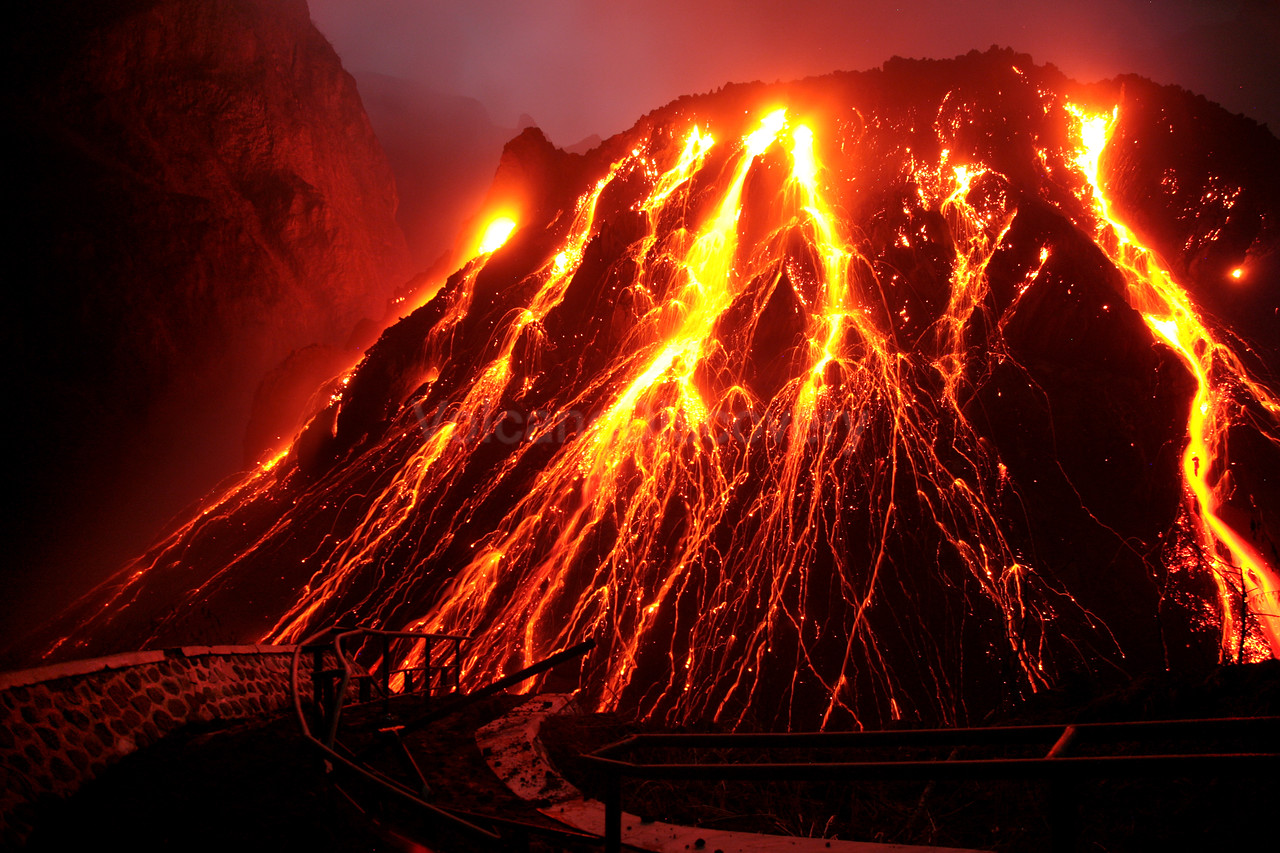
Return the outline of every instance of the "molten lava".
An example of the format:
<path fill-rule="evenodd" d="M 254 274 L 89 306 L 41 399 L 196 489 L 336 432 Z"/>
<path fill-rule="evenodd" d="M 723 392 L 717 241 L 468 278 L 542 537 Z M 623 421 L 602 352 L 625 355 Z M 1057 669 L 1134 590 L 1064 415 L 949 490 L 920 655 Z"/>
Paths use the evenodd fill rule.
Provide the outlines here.
<path fill-rule="evenodd" d="M 489 254 L 501 247 L 509 238 L 516 226 L 516 222 L 511 218 L 504 216 L 500 216 L 493 219 L 486 228 L 477 250 L 478 254 Z"/>
<path fill-rule="evenodd" d="M 1029 95 L 1035 133 L 1016 138 L 1026 160 L 999 159 L 967 125 L 987 107 L 947 95 L 933 114 L 898 119 L 777 96 L 743 119 L 729 111 L 673 110 L 617 141 L 575 202 L 551 211 L 541 224 L 494 220 L 474 255 L 428 304 L 389 331 L 284 459 L 259 468 L 136 563 L 94 632 L 148 598 L 151 572 L 180 579 L 179 567 L 200 560 L 217 570 L 181 590 L 176 615 L 294 553 L 310 580 L 262 594 L 282 603 L 263 642 L 292 642 L 345 613 L 381 626 L 470 635 L 463 678 L 476 684 L 515 670 L 590 635 L 601 647 L 583 669 L 583 694 L 600 707 L 627 705 L 670 719 L 813 728 L 910 716 L 956 721 L 978 694 L 1012 697 L 1051 685 L 1062 671 L 1122 657 L 1125 638 L 1143 631 L 1118 624 L 1106 579 L 1076 584 L 1070 537 L 1045 533 L 1073 499 L 1072 522 L 1192 602 L 1176 612 L 1186 620 L 1213 620 L 1224 659 L 1280 653 L 1276 567 L 1227 509 L 1247 503 L 1230 474 L 1227 434 L 1245 430 L 1276 446 L 1280 400 L 1251 372 L 1235 338 L 1213 327 L 1190 295 L 1120 219 L 1106 191 L 1106 165 L 1117 114 L 1078 108 L 1013 67 L 1005 84 Z M 1087 299 L 1095 329 L 1122 329 L 1144 370 L 1116 362 L 1115 374 L 1150 382 L 1151 411 L 1183 411 L 1177 431 L 1151 440 L 1150 465 L 1185 494 L 1173 518 L 1117 522 L 1127 509 L 1091 510 L 1083 495 L 1105 491 L 1056 449 L 1062 369 L 1048 364 L 1052 340 L 1074 353 L 1074 336 L 1033 329 Z M 1216 601 L 1196 593 L 1200 577 L 1213 578 Z M 1164 447 L 1175 445 L 1181 465 L 1160 464 Z M 1136 458 L 1136 440 L 1115 453 Z"/>
<path fill-rule="evenodd" d="M 1223 624 L 1224 657 L 1237 656 L 1242 635 L 1234 623 L 1242 616 L 1237 603 L 1242 597 L 1253 611 L 1261 615 L 1260 625 L 1273 655 L 1280 658 L 1280 613 L 1274 606 L 1280 599 L 1280 582 L 1274 566 L 1218 513 L 1230 492 L 1226 455 L 1227 432 L 1244 409 L 1261 410 L 1274 426 L 1280 416 L 1280 400 L 1265 386 L 1251 378 L 1234 351 L 1209 330 L 1187 293 L 1123 223 L 1114 218 L 1101 184 L 1100 163 L 1116 120 L 1116 113 L 1093 115 L 1071 105 L 1068 110 L 1081 121 L 1081 149 L 1076 162 L 1090 185 L 1099 222 L 1096 239 L 1125 277 L 1127 300 L 1142 316 L 1157 337 L 1177 353 L 1197 385 L 1187 420 L 1187 442 L 1182 459 L 1182 474 L 1190 500 L 1183 523 L 1197 532 L 1201 552 L 1207 555 L 1218 587 Z"/>

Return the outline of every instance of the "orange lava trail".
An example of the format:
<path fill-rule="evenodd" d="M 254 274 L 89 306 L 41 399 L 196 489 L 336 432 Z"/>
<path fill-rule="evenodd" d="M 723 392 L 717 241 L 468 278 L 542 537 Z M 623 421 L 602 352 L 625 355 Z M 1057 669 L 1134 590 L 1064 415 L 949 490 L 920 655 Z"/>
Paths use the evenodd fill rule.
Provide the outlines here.
<path fill-rule="evenodd" d="M 864 715 L 961 720 L 962 640 L 933 634 L 929 612 L 978 625 L 984 654 L 999 662 L 999 690 L 1020 695 L 1052 684 L 1055 620 L 1066 615 L 1100 636 L 1107 631 L 1040 567 L 1018 514 L 1021 498 L 994 441 L 974 419 L 980 384 L 1003 354 L 1006 325 L 1052 256 L 1049 244 L 1014 253 L 1022 283 L 998 317 L 988 274 L 1014 227 L 1019 196 L 992 165 L 951 155 L 945 122 L 937 126 L 940 157 L 922 165 L 912 156 L 898 246 L 936 261 L 945 292 L 924 324 L 890 308 L 891 272 L 844 207 L 850 180 L 823 165 L 863 155 L 858 142 L 824 140 L 824 124 L 775 108 L 719 139 L 715 127 L 660 128 L 610 165 L 545 232 L 497 221 L 476 244 L 481 249 L 422 310 L 430 325 L 390 426 L 308 481 L 295 460 L 266 463 L 141 559 L 108 603 L 114 609 L 133 599 L 151 567 L 178 565 L 193 536 L 235 521 L 254 502 L 289 502 L 184 596 L 193 603 L 251 555 L 272 554 L 307 526 L 309 582 L 291 594 L 263 641 L 294 642 L 346 610 L 375 625 L 468 635 L 462 677 L 473 684 L 503 676 L 590 636 L 601 646 L 590 662 L 590 697 L 602 710 L 627 704 L 647 715 L 757 726 L 766 707 L 782 710 L 763 724 L 799 729 L 864 724 Z M 1196 381 L 1181 469 L 1187 498 L 1181 524 L 1196 535 L 1219 587 L 1223 657 L 1241 656 L 1247 634 L 1238 602 L 1274 608 L 1279 588 L 1275 568 L 1221 517 L 1230 495 L 1225 438 L 1244 408 L 1270 423 L 1262 433 L 1275 443 L 1280 404 L 1200 316 L 1188 295 L 1109 209 L 1099 165 L 1116 118 L 1070 107 L 1081 139 L 1069 157 L 1092 191 L 1096 243 L 1125 278 L 1128 303 Z M 582 271 L 617 285 L 611 332 L 592 342 L 595 370 L 554 332 Z M 531 251 L 528 276 L 502 285 L 501 303 L 484 301 L 494 258 Z M 620 197 L 629 205 L 617 228 L 599 220 Z M 1280 656 L 1280 625 L 1259 619 L 1274 653 Z M 333 425 L 349 400 L 344 389 L 327 412 Z M 522 431 L 516 440 L 494 448 L 509 427 Z M 587 262 L 608 256 L 603 273 Z"/>
<path fill-rule="evenodd" d="M 1090 185 L 1099 226 L 1096 240 L 1125 277 L 1128 301 L 1142 316 L 1158 340 L 1173 349 L 1197 384 L 1188 416 L 1187 444 L 1182 457 L 1182 475 L 1189 498 L 1187 514 L 1218 586 L 1222 624 L 1222 656 L 1225 661 L 1239 657 L 1245 633 L 1241 626 L 1238 602 L 1244 598 L 1257 615 L 1271 655 L 1280 659 L 1280 577 L 1265 557 L 1223 519 L 1219 511 L 1230 496 L 1226 437 L 1242 405 L 1256 407 L 1270 417 L 1272 428 L 1280 424 L 1280 399 L 1251 377 L 1233 350 L 1212 332 L 1186 292 L 1163 267 L 1156 256 L 1114 215 L 1102 184 L 1100 163 L 1117 122 L 1118 108 L 1110 113 L 1092 114 L 1077 106 L 1067 107 L 1078 123 L 1080 144 L 1075 163 Z M 1267 651 L 1256 648 L 1249 657 L 1256 658 Z M 1274 433 L 1267 436 L 1274 444 L 1278 441 Z"/>
<path fill-rule="evenodd" d="M 824 197 L 812 129 L 789 124 L 777 110 L 741 140 L 733 172 L 711 216 L 695 229 L 660 235 L 656 223 L 684 204 L 682 193 L 709 143 L 697 128 L 640 207 L 649 215 L 649 233 L 632 247 L 636 288 L 654 297 L 632 335 L 635 351 L 609 370 L 616 389 L 606 410 L 537 477 L 527 495 L 506 516 L 417 629 L 473 633 L 466 670 L 480 677 L 500 676 L 587 635 L 608 638 L 611 659 L 600 696 L 605 705 L 635 686 L 632 679 L 661 648 L 663 680 L 641 689 L 640 705 L 666 708 L 671 715 L 743 721 L 777 646 L 786 645 L 792 694 L 814 681 L 828 699 L 820 716 L 803 724 L 827 725 L 836 713 L 856 718 L 854 673 L 871 678 L 897 714 L 902 704 L 866 613 L 875 606 L 898 515 L 895 495 L 908 482 L 944 541 L 1003 615 L 1003 634 L 1032 690 L 1044 683 L 1032 623 L 1052 615 L 1042 604 L 1023 599 L 1023 583 L 1037 583 L 1011 550 L 979 476 L 959 477 L 936 452 L 939 419 L 952 422 L 952 446 L 965 448 L 964 471 L 997 469 L 965 419 L 957 394 L 964 345 L 960 331 L 984 296 L 985 268 L 1014 214 L 1008 209 L 993 226 L 969 207 L 965 197 L 975 173 L 958 166 L 941 204 L 961 237 L 950 305 L 937 333 L 940 351 L 931 363 L 899 348 L 866 308 L 880 284 Z M 806 315 L 800 370 L 769 400 L 737 382 L 736 343 L 751 337 L 774 288 L 792 288 Z M 791 164 L 769 234 L 753 246 L 740 244 L 743 188 L 758 158 L 783 157 Z M 856 503 L 867 507 L 873 521 L 867 565 L 848 557 L 850 531 L 833 516 Z M 831 624 L 808 613 L 819 583 L 832 586 L 852 616 Z M 943 375 L 945 414 L 909 378 L 932 370 Z M 724 327 L 733 308 L 752 305 L 746 333 L 726 341 Z M 935 691 L 945 694 L 948 675 L 934 666 Z M 726 441 L 727 426 L 743 424 L 742 441 Z M 869 456 L 880 460 L 873 472 L 860 471 L 857 460 Z M 813 566 L 829 559 L 835 563 L 815 580 Z M 828 646 L 842 646 L 833 664 Z"/>

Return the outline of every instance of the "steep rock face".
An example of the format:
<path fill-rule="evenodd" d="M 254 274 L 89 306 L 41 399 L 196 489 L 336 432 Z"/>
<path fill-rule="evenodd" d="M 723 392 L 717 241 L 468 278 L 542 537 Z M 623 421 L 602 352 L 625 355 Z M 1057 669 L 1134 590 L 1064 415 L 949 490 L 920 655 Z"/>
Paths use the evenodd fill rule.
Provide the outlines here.
<path fill-rule="evenodd" d="M 438 261 L 465 220 L 479 205 L 493 177 L 494 166 L 505 144 L 518 131 L 493 124 L 481 103 L 470 98 L 440 94 L 410 80 L 353 69 L 370 121 L 394 171 L 401 198 L 398 217 L 417 266 L 423 270 Z"/>
<path fill-rule="evenodd" d="M 25 514 L 12 519 L 23 574 L 44 573 L 68 560 L 62 539 L 86 542 L 74 562 L 135 549 L 163 520 L 241 464 L 241 437 L 254 388 L 264 373 L 293 350 L 313 343 L 343 347 L 360 317 L 382 317 L 390 291 L 407 273 L 404 238 L 394 219 L 397 201 L 393 178 L 364 112 L 353 80 L 311 20 L 304 0 L 141 0 L 127 3 L 57 2 L 22 12 L 9 48 L 20 78 L 5 103 L 17 131 L 15 206 L 21 213 L 14 240 L 18 283 L 9 314 L 7 399 L 19 401 L 18 429 L 25 456 L 15 483 L 28 498 Z M 91 544 L 98 531 L 83 528 L 105 505 L 127 510 L 128 519 L 99 522 L 112 542 Z"/>

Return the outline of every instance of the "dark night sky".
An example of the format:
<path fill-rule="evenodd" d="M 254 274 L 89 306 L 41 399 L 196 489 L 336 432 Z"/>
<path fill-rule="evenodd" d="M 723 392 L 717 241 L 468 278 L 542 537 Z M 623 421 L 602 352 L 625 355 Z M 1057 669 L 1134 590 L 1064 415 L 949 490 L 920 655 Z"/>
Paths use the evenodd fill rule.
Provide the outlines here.
<path fill-rule="evenodd" d="M 892 56 L 945 58 L 998 44 L 1029 53 L 1040 63 L 1052 62 L 1078 80 L 1089 81 L 1131 72 L 1187 88 L 1280 130 L 1280 4 L 1277 0 L 943 0 L 851 0 L 634 0 L 622 4 L 597 0 L 309 0 L 313 18 L 353 72 L 373 71 L 416 80 L 439 92 L 471 96 L 486 105 L 495 124 L 513 127 L 520 112 L 531 115 L 555 143 L 566 146 L 594 132 L 606 136 L 629 127 L 640 115 L 679 96 L 714 89 L 727 82 L 787 79 L 833 71 L 874 68 Z"/>

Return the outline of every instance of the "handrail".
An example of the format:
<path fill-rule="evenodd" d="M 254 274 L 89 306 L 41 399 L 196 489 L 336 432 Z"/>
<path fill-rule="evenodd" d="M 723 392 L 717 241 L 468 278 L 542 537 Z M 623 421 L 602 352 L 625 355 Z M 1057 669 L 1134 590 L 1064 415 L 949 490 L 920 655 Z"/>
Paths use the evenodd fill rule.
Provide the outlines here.
<path fill-rule="evenodd" d="M 382 662 L 380 682 L 374 682 L 374 677 L 367 672 L 355 678 L 368 678 L 370 683 L 379 683 L 384 704 L 389 701 L 391 694 L 390 678 L 393 674 L 421 671 L 424 675 L 421 691 L 411 691 L 412 678 L 406 680 L 404 693 L 422 692 L 429 698 L 432 694 L 432 671 L 452 672 L 452 683 L 442 678 L 442 686 L 450 686 L 457 691 L 460 680 L 462 649 L 461 644 L 471 638 L 459 635 L 404 631 L 394 631 L 366 628 L 356 628 L 338 632 L 333 639 L 334 654 L 341 668 L 340 679 L 327 720 L 328 726 L 324 741 L 327 746 L 332 747 L 336 739 L 345 697 L 353 676 L 353 669 L 359 667 L 344 650 L 343 643 L 353 637 L 377 637 L 382 639 Z M 410 639 L 424 643 L 423 667 L 400 669 L 392 669 L 391 641 L 395 639 Z M 452 666 L 432 666 L 432 646 L 437 640 L 452 643 Z"/>
<path fill-rule="evenodd" d="M 365 779 L 384 788 L 408 802 L 422 808 L 455 826 L 477 834 L 492 841 L 500 841 L 502 836 L 436 806 L 382 774 L 376 774 L 339 753 L 332 746 L 315 737 L 307 720 L 300 693 L 299 666 L 302 652 L 305 647 L 315 647 L 324 636 L 333 632 L 335 628 L 326 628 L 307 638 L 295 648 L 290 673 L 295 712 L 304 737 L 326 756 L 326 761 L 335 763 Z M 349 670 L 343 666 L 348 678 L 344 679 L 344 691 L 337 694 L 336 701 L 340 703 L 349 679 Z M 343 635 L 339 634 L 334 640 L 335 646 Z M 345 662 L 340 653 L 339 660 Z"/>
<path fill-rule="evenodd" d="M 339 752 L 336 738 L 341 712 L 352 678 L 366 678 L 375 683 L 373 675 L 352 673 L 359 665 L 344 651 L 343 642 L 356 635 L 375 636 L 384 638 L 381 687 L 384 702 L 389 701 L 390 639 L 421 639 L 427 642 L 424 690 L 429 696 L 432 688 L 430 656 L 430 644 L 437 639 L 454 643 L 452 668 L 453 680 L 444 684 L 457 689 L 460 680 L 461 644 L 471 638 L 465 636 L 370 629 L 344 629 L 334 626 L 313 634 L 295 648 L 290 673 L 295 713 L 305 738 L 324 753 L 327 765 L 337 764 L 405 800 L 449 821 L 455 826 L 474 832 L 492 841 L 502 841 L 502 834 L 475 825 L 468 817 L 482 818 L 496 825 L 505 825 L 520 832 L 545 834 L 566 841 L 580 841 L 590 837 L 575 832 L 555 830 L 504 818 L 477 815 L 433 805 L 402 784 L 371 767 L 367 767 Z M 300 660 L 305 649 L 317 654 L 315 669 L 320 674 L 322 656 L 329 643 L 321 645 L 320 641 L 332 634 L 332 649 L 340 668 L 340 682 L 332 700 L 324 741 L 316 737 L 307 719 L 300 688 Z M 488 696 L 567 661 L 582 656 L 595 647 L 595 640 L 587 640 L 477 690 L 414 723 L 408 723 L 401 727 L 402 733 L 439 717 L 441 712 L 451 713 L 471 702 Z"/>
<path fill-rule="evenodd" d="M 605 851 L 615 853 L 621 849 L 621 778 L 677 780 L 833 781 L 935 779 L 958 780 L 1025 779 L 1073 780 L 1095 776 L 1149 775 L 1175 771 L 1185 773 L 1222 770 L 1273 773 L 1280 769 L 1280 752 L 1195 753 L 1065 756 L 1066 751 L 1085 742 L 1095 743 L 1156 736 L 1263 733 L 1273 739 L 1280 730 L 1280 716 L 1162 721 L 836 733 L 813 732 L 797 733 L 650 734 L 633 735 L 581 757 L 605 774 Z M 1023 758 L 832 762 L 683 763 L 625 760 L 619 757 L 637 747 L 729 748 L 766 747 L 786 749 L 909 746 L 1003 745 L 1045 744 L 1050 748 L 1043 758 Z M 1065 839 L 1073 830 L 1072 825 L 1058 827 Z"/>
<path fill-rule="evenodd" d="M 1067 726 L 1076 730 L 1077 735 L 1094 739 L 1103 734 L 1126 737 L 1178 734 L 1185 731 L 1203 734 L 1216 729 L 1226 729 L 1238 734 L 1240 728 L 1256 728 L 1261 732 L 1274 732 L 1273 725 L 1280 717 L 1235 717 L 1226 718 L 1028 725 L 968 728 L 909 729 L 853 732 L 671 733 L 650 733 L 633 735 L 598 749 L 592 754 L 601 756 L 623 751 L 633 746 L 696 748 L 700 746 L 719 748 L 762 747 L 783 748 L 864 748 L 878 746 L 939 746 L 1056 743 Z"/>
<path fill-rule="evenodd" d="M 556 653 L 530 666 L 495 681 L 484 687 L 467 694 L 456 701 L 405 725 L 404 730 L 410 732 L 430 724 L 441 717 L 455 712 L 466 706 L 495 694 L 506 688 L 546 671 L 560 664 L 584 655 L 596 647 L 596 641 L 592 638 Z"/>

